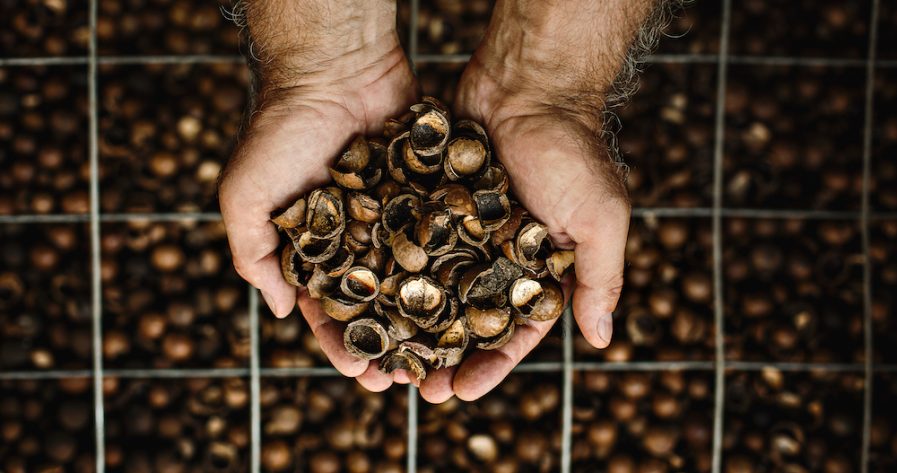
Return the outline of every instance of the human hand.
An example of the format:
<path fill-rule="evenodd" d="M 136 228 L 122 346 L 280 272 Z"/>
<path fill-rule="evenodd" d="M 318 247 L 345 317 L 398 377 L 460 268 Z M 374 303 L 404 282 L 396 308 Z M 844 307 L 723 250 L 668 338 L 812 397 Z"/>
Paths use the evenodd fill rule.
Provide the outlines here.
<path fill-rule="evenodd" d="M 617 10 L 574 1 L 571 5 L 553 6 L 543 3 L 526 5 L 526 0 L 498 1 L 488 33 L 463 74 L 455 101 L 455 113 L 482 123 L 490 135 L 495 152 L 507 169 L 513 190 L 525 208 L 548 227 L 553 241 L 558 247 L 575 249 L 575 283 L 569 277 L 564 283 L 566 297 L 573 291 L 573 309 L 577 324 L 588 342 L 599 349 L 608 346 L 612 332 L 612 316 L 623 285 L 624 250 L 629 226 L 630 209 L 621 166 L 613 160 L 602 138 L 604 99 L 613 82 L 635 30 L 650 9 L 650 2 L 644 2 L 643 8 L 627 11 L 640 2 L 631 2 Z M 497 350 L 474 352 L 458 366 L 431 372 L 420 386 L 421 397 L 436 404 L 456 395 L 463 400 L 477 399 L 495 387 L 549 331 L 555 321 L 529 321 L 518 328 L 510 342 Z M 598 32 L 605 21 L 603 35 L 617 34 L 617 44 L 604 43 L 606 48 L 590 56 L 596 42 L 588 30 L 578 30 L 576 15 L 584 16 Z"/>
<path fill-rule="evenodd" d="M 222 176 L 219 192 L 220 206 L 237 272 L 260 291 L 271 310 L 278 317 L 288 316 L 297 302 L 325 354 L 342 374 L 355 378 L 371 389 L 386 389 L 395 377 L 379 372 L 375 363 L 357 359 L 348 353 L 343 344 L 342 328 L 322 311 L 319 303 L 286 282 L 281 275 L 278 234 L 270 220 L 272 211 L 289 206 L 297 197 L 329 181 L 328 166 L 356 134 L 372 135 L 380 133 L 384 120 L 402 113 L 417 97 L 417 85 L 395 33 L 395 2 L 379 0 L 358 5 L 349 1 L 341 8 L 333 8 L 326 18 L 310 19 L 316 14 L 322 14 L 318 0 L 307 0 L 279 5 L 279 0 L 247 3 L 246 19 L 254 44 L 252 51 L 259 59 L 259 88 L 256 107 Z M 283 44 L 283 38 L 301 38 L 299 43 Z M 395 379 L 407 382 L 405 373 L 396 373 Z"/>

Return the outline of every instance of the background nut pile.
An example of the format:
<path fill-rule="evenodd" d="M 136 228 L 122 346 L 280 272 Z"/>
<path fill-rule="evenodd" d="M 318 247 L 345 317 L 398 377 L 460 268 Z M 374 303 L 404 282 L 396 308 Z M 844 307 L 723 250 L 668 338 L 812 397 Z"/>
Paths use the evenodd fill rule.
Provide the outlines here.
<path fill-rule="evenodd" d="M 380 367 L 385 373 L 404 368 L 423 380 L 427 369 L 457 365 L 468 348 L 493 349 L 503 346 L 513 336 L 515 324 L 555 319 L 562 313 L 564 298 L 558 281 L 573 264 L 573 251 L 554 250 L 546 226 L 533 219 L 509 194 L 509 178 L 503 166 L 493 159 L 487 135 L 480 125 L 467 119 L 451 123 L 447 109 L 435 99 L 426 96 L 404 116 L 386 121 L 383 139 L 356 137 L 330 170 L 335 186 L 317 188 L 271 219 L 289 240 L 282 250 L 282 274 L 291 285 L 305 286 L 330 317 L 347 323 L 343 337 L 347 350 L 362 359 L 381 359 Z"/>

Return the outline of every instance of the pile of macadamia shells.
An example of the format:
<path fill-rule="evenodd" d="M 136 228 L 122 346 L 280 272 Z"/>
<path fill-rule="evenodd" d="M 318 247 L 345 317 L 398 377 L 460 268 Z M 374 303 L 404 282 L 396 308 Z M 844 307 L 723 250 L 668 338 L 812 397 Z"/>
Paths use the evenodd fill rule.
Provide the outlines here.
<path fill-rule="evenodd" d="M 345 323 L 344 340 L 347 351 L 362 359 L 379 359 L 380 369 L 387 373 L 401 368 L 423 380 L 428 370 L 457 365 L 469 349 L 497 349 L 512 339 L 516 324 L 555 319 L 562 314 L 564 299 L 559 281 L 574 263 L 572 250 L 554 250 L 547 227 L 534 219 L 510 195 L 508 173 L 492 154 L 486 131 L 471 119 L 451 122 L 448 110 L 436 100 L 426 96 L 404 116 L 386 121 L 383 138 L 356 137 L 330 170 L 334 184 L 313 190 L 272 218 L 288 242 L 282 250 L 282 271 L 287 283 L 307 289 L 310 296 L 319 300 L 326 315 Z"/>

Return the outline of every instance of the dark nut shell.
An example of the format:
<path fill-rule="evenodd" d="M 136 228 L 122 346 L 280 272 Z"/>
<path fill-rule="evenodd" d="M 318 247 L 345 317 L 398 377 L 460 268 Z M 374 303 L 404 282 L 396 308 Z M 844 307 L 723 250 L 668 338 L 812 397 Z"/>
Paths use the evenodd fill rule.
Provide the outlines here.
<path fill-rule="evenodd" d="M 377 273 L 381 272 L 386 263 L 387 254 L 385 248 L 370 248 L 362 257 L 356 258 L 355 263 L 360 266 L 363 266 Z"/>
<path fill-rule="evenodd" d="M 442 153 L 435 153 L 431 155 L 422 155 L 415 152 L 412 148 L 410 143 L 406 143 L 402 151 L 403 153 L 402 157 L 405 168 L 413 174 L 408 174 L 409 179 L 414 179 L 414 174 L 423 175 L 435 174 L 443 168 L 442 157 Z"/>
<path fill-rule="evenodd" d="M 480 190 L 473 193 L 473 199 L 477 209 L 477 215 L 484 230 L 489 231 L 495 230 L 501 227 L 511 216 L 511 208 L 509 199 L 505 193 L 493 190 Z"/>
<path fill-rule="evenodd" d="M 338 286 L 340 279 L 328 276 L 326 272 L 318 265 L 314 269 L 310 278 L 307 284 L 307 289 L 310 297 L 316 299 L 320 299 L 332 293 Z"/>
<path fill-rule="evenodd" d="M 404 159 L 405 150 L 408 145 L 410 133 L 406 131 L 392 139 L 387 149 L 387 170 L 391 177 L 399 184 L 408 184 L 408 179 L 407 172 L 405 168 Z"/>
<path fill-rule="evenodd" d="M 415 227 L 415 233 L 417 242 L 429 256 L 438 256 L 443 255 L 453 249 L 456 243 L 458 236 L 454 229 L 452 222 L 452 215 L 449 209 L 435 203 L 431 203 L 424 206 L 421 218 Z"/>
<path fill-rule="evenodd" d="M 361 315 L 367 311 L 370 306 L 370 302 L 359 302 L 347 299 L 343 296 L 334 295 L 325 297 L 321 299 L 322 308 L 325 313 L 332 318 L 340 321 L 347 322 Z"/>
<path fill-rule="evenodd" d="M 509 219 L 491 234 L 491 241 L 494 246 L 499 246 L 506 242 L 513 240 L 520 228 L 527 214 L 526 210 L 521 207 L 514 207 L 512 211 Z"/>
<path fill-rule="evenodd" d="M 446 146 L 450 135 L 450 124 L 448 114 L 444 107 L 434 100 L 429 103 L 424 103 L 413 105 L 410 109 L 418 114 L 411 127 L 409 140 L 415 153 L 422 156 L 429 156 L 442 153 Z"/>
<path fill-rule="evenodd" d="M 305 223 L 306 206 L 306 202 L 304 198 L 298 198 L 291 206 L 272 218 L 272 222 L 282 228 L 295 228 Z"/>
<path fill-rule="evenodd" d="M 457 320 L 460 310 L 460 302 L 454 298 L 449 298 L 448 302 L 445 306 L 437 321 L 433 326 L 425 328 L 425 331 L 432 333 L 440 333 L 448 328 Z"/>
<path fill-rule="evenodd" d="M 341 291 L 349 299 L 360 302 L 367 302 L 376 298 L 380 290 L 380 282 L 378 277 L 371 269 L 361 266 L 356 266 L 349 269 L 343 274 L 340 286 Z"/>
<path fill-rule="evenodd" d="M 493 163 L 474 184 L 474 188 L 478 190 L 491 190 L 503 193 L 507 193 L 509 188 L 510 182 L 505 167 L 499 163 Z"/>
<path fill-rule="evenodd" d="M 354 220 L 347 223 L 346 231 L 344 235 L 345 245 L 351 252 L 357 254 L 366 252 L 370 247 L 372 243 L 372 225 L 359 221 Z"/>
<path fill-rule="evenodd" d="M 403 341 L 414 337 L 418 332 L 418 327 L 413 321 L 403 316 L 395 308 L 384 307 L 375 301 L 375 308 L 378 308 L 379 313 L 389 321 L 387 332 L 391 338 L 399 341 Z"/>
<path fill-rule="evenodd" d="M 396 299 L 397 307 L 402 315 L 411 319 L 421 328 L 425 329 L 436 324 L 447 303 L 447 299 L 444 289 L 434 280 L 425 276 L 414 275 L 407 278 L 400 283 Z"/>
<path fill-rule="evenodd" d="M 387 203 L 383 210 L 381 221 L 384 229 L 391 233 L 396 233 L 410 223 L 416 222 L 420 217 L 421 202 L 418 196 L 411 194 L 403 194 L 394 198 Z"/>
<path fill-rule="evenodd" d="M 311 263 L 305 263 L 300 261 L 294 247 L 290 244 L 286 244 L 281 251 L 281 267 L 284 278 L 289 284 L 299 287 L 303 286 L 309 281 L 314 267 Z"/>
<path fill-rule="evenodd" d="M 361 359 L 370 360 L 378 358 L 384 355 L 390 349 L 390 340 L 386 328 L 378 321 L 372 318 L 362 318 L 350 322 L 345 329 L 344 334 L 344 344 L 348 352 Z"/>
<path fill-rule="evenodd" d="M 552 253 L 545 261 L 550 275 L 554 278 L 559 281 L 563 278 L 564 274 L 571 268 L 574 263 L 575 258 L 575 254 L 573 250 L 557 250 Z"/>
<path fill-rule="evenodd" d="M 426 369 L 422 361 L 414 354 L 409 351 L 395 350 L 387 353 L 381 360 L 379 364 L 380 370 L 387 374 L 399 369 L 405 370 L 414 375 L 419 382 L 426 378 Z"/>
<path fill-rule="evenodd" d="M 477 246 L 482 246 L 489 240 L 490 234 L 483 227 L 479 219 L 476 216 L 471 215 L 463 217 L 463 218 L 458 226 L 458 235 L 462 241 L 470 245 Z"/>
<path fill-rule="evenodd" d="M 550 244 L 548 228 L 544 225 L 537 222 L 527 222 L 522 227 L 518 233 L 514 243 L 514 261 L 521 266 L 535 273 L 542 273 L 545 269 L 545 262 L 543 255 Z"/>
<path fill-rule="evenodd" d="M 340 234 L 345 227 L 345 218 L 342 199 L 342 191 L 333 187 L 328 187 L 323 189 L 316 189 L 309 195 L 306 213 L 306 223 L 307 231 L 313 236 L 320 239 L 330 239 Z"/>
<path fill-rule="evenodd" d="M 320 264 L 320 268 L 330 277 L 335 278 L 341 277 L 352 265 L 354 261 L 354 254 L 344 247 L 338 249 L 335 255 L 326 261 Z"/>
<path fill-rule="evenodd" d="M 524 275 L 520 267 L 516 265 L 506 258 L 499 257 L 489 266 L 481 264 L 468 269 L 462 277 L 459 286 L 459 296 L 462 302 L 484 309 L 491 307 L 499 307 L 505 305 L 507 299 L 506 292 L 509 286 L 517 279 Z"/>
<path fill-rule="evenodd" d="M 374 186 L 382 179 L 382 170 L 378 169 L 367 169 L 361 172 L 354 172 L 344 173 L 331 168 L 330 167 L 329 172 L 334 181 L 338 185 L 342 188 L 352 190 L 363 190 Z"/>
<path fill-rule="evenodd" d="M 436 258 L 431 265 L 430 271 L 437 281 L 445 287 L 455 287 L 461 276 L 466 269 L 477 262 L 477 257 L 474 253 L 462 250 L 458 250 Z"/>
<path fill-rule="evenodd" d="M 336 254 L 340 247 L 340 239 L 335 237 L 328 239 L 323 239 L 315 237 L 311 233 L 306 231 L 300 234 L 293 242 L 296 250 L 299 256 L 303 261 L 311 263 L 321 263 L 331 258 Z"/>

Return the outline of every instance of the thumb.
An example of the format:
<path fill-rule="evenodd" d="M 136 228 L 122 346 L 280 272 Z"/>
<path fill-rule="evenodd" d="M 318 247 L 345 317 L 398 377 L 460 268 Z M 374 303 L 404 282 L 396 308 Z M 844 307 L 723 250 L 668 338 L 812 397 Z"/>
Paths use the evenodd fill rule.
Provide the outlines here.
<path fill-rule="evenodd" d="M 239 275 L 261 291 L 262 296 L 272 312 L 280 319 L 290 314 L 296 302 L 296 289 L 285 281 L 281 273 L 279 249 L 279 238 L 274 224 L 270 222 L 268 207 L 264 202 L 252 202 L 260 198 L 259 191 L 253 187 L 250 179 L 245 179 L 238 173 L 228 173 L 222 181 L 219 191 L 220 206 L 233 259 L 234 266 Z"/>
<path fill-rule="evenodd" d="M 629 223 L 630 207 L 626 200 L 618 198 L 609 198 L 601 202 L 586 204 L 575 214 L 578 218 L 568 229 L 568 234 L 576 242 L 574 267 L 576 276 L 576 284 L 573 296 L 573 313 L 583 335 L 589 343 L 597 348 L 604 348 L 610 343 L 612 332 L 612 313 L 616 307 L 622 289 L 625 249 Z"/>

